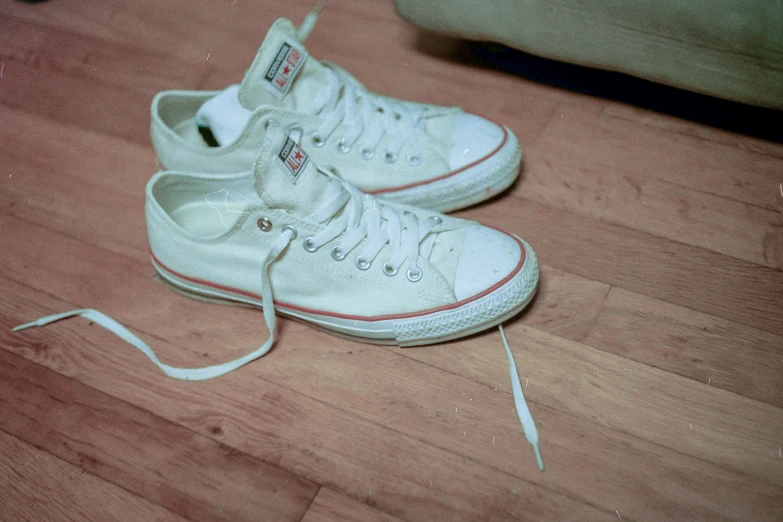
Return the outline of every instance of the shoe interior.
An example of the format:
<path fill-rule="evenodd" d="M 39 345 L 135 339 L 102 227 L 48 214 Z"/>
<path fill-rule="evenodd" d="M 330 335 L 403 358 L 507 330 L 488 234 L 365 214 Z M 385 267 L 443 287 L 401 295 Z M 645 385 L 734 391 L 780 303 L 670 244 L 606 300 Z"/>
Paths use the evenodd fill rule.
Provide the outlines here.
<path fill-rule="evenodd" d="M 233 228 L 236 223 L 262 202 L 254 190 L 250 173 L 231 178 L 215 179 L 190 177 L 173 173 L 161 178 L 153 189 L 153 196 L 172 221 L 189 234 L 202 238 L 218 236 Z"/>
<path fill-rule="evenodd" d="M 163 123 L 167 127 L 192 146 L 206 148 L 219 146 L 208 127 L 199 127 L 196 123 L 196 114 L 200 107 L 208 100 L 213 97 L 215 93 L 189 93 L 186 97 L 181 94 L 167 96 L 159 100 L 157 108 L 158 115 Z"/>

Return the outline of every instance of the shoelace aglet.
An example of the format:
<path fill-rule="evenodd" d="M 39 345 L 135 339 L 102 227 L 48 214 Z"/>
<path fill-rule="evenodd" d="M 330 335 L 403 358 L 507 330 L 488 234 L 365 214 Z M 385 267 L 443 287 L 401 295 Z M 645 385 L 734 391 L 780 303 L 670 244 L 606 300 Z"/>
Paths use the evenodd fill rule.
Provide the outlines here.
<path fill-rule="evenodd" d="M 25 329 L 35 326 L 42 326 L 37 322 L 39 321 L 34 321 L 32 322 L 26 323 L 12 328 L 12 332 L 16 332 Z"/>
<path fill-rule="evenodd" d="M 533 444 L 533 446 L 539 470 L 543 472 L 545 469 L 543 462 L 538 444 Z"/>
<path fill-rule="evenodd" d="M 16 332 L 22 330 L 33 327 L 40 327 L 59 320 L 74 316 L 86 311 L 87 310 L 81 309 L 42 317 L 38 319 L 12 328 L 12 332 Z"/>
<path fill-rule="evenodd" d="M 521 386 L 516 365 L 502 325 L 499 325 L 499 330 L 501 334 L 501 338 L 507 355 L 513 395 L 516 409 L 527 440 L 533 447 L 536 456 L 537 464 L 540 470 L 544 471 L 544 466 L 539 447 L 539 437 L 536 426 L 528 407 Z"/>
<path fill-rule="evenodd" d="M 311 12 L 306 15 L 302 23 L 298 28 L 296 32 L 297 37 L 300 42 L 304 42 L 316 25 L 318 16 L 325 6 L 325 3 L 319 3 Z"/>

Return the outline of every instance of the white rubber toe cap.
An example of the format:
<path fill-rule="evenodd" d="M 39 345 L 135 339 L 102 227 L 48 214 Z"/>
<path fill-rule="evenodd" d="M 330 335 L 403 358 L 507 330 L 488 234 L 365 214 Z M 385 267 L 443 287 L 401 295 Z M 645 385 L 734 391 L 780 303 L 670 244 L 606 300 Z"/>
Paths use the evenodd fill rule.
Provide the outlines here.
<path fill-rule="evenodd" d="M 449 165 L 451 170 L 458 170 L 486 156 L 495 150 L 502 144 L 505 134 L 504 129 L 496 123 L 472 114 L 462 113 L 453 116 L 454 120 L 454 127 L 452 137 L 452 146 L 449 157 Z"/>
<path fill-rule="evenodd" d="M 463 251 L 458 262 L 454 286 L 456 298 L 461 301 L 480 293 L 504 279 L 517 267 L 522 256 L 522 251 L 518 243 L 511 237 L 499 231 L 482 226 L 474 226 L 468 229 L 464 244 Z"/>

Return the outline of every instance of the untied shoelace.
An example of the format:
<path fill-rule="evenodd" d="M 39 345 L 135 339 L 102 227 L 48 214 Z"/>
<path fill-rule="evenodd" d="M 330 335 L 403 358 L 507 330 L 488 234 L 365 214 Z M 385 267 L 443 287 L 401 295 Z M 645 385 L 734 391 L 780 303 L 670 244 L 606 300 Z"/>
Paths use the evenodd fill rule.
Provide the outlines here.
<path fill-rule="evenodd" d="M 169 377 L 187 381 L 207 380 L 224 375 L 265 355 L 275 342 L 276 322 L 274 307 L 263 307 L 265 319 L 270 332 L 269 338 L 262 346 L 244 356 L 228 362 L 200 368 L 185 368 L 168 365 L 162 362 L 148 345 L 124 326 L 112 318 L 94 309 L 79 309 L 51 315 L 15 327 L 11 330 L 15 332 L 32 327 L 40 327 L 70 317 L 81 316 L 108 330 L 142 352 Z M 539 447 L 539 438 L 536 426 L 525 400 L 515 362 L 503 329 L 502 324 L 499 329 L 508 360 L 513 396 L 517 413 L 521 422 L 526 439 L 533 446 L 539 470 L 545 471 Z M 263 302 L 272 302 L 271 285 L 262 282 L 262 290 Z M 277 244 L 283 245 L 281 252 L 290 241 L 292 233 L 286 229 L 279 238 Z M 269 297 L 263 295 L 268 288 Z M 269 257 L 266 266 L 272 263 Z"/>
<path fill-rule="evenodd" d="M 357 259 L 358 266 L 361 259 L 369 265 L 387 243 L 395 252 L 382 269 L 395 272 L 407 258 L 409 277 L 420 273 L 416 262 L 420 254 L 431 250 L 433 237 L 430 233 L 439 223 L 439 218 L 429 219 L 420 224 L 414 214 L 405 212 L 401 218 L 396 211 L 378 202 L 374 197 L 362 193 L 324 171 L 332 178 L 332 195 L 324 206 L 308 218 L 313 222 L 330 222 L 321 233 L 308 239 L 311 248 L 317 249 L 347 231 L 342 242 L 332 250 L 333 257 L 342 259 L 365 238 L 369 238 L 368 245 Z M 262 303 L 272 303 L 272 306 L 262 306 L 269 336 L 262 346 L 244 356 L 228 362 L 200 368 L 182 368 L 162 363 L 151 347 L 116 320 L 94 309 L 79 309 L 51 315 L 14 327 L 13 332 L 46 325 L 66 318 L 81 316 L 108 330 L 142 352 L 169 377 L 189 381 L 207 380 L 224 375 L 265 355 L 273 347 L 276 337 L 276 320 L 273 291 L 269 277 L 269 269 L 296 236 L 295 229 L 285 226 L 261 263 L 261 291 Z M 515 407 L 527 440 L 533 446 L 539 470 L 544 471 L 537 429 L 525 399 L 515 362 L 502 325 L 499 329 L 507 357 Z M 305 38 L 314 25 L 321 5 L 309 14 L 300 28 L 306 27 Z M 337 219 L 332 219 L 341 209 L 345 209 Z"/>

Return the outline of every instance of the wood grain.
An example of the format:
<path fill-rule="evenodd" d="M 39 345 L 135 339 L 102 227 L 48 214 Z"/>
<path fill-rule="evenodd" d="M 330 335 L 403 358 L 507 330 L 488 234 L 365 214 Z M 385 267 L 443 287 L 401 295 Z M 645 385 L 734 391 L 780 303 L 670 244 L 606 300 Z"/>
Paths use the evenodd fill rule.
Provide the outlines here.
<path fill-rule="evenodd" d="M 373 421 L 394 426 L 395 431 L 409 434 L 412 438 L 436 441 L 441 446 L 517 476 L 537 478 L 531 453 L 523 437 L 507 391 L 499 399 L 497 389 L 507 389 L 507 371 L 497 335 L 481 336 L 459 343 L 424 349 L 401 350 L 404 357 L 426 357 L 427 366 L 422 367 L 374 348 L 346 342 L 297 324 L 286 323 L 274 356 L 259 361 L 254 367 L 265 379 Z M 638 484 L 626 478 L 621 484 L 613 483 L 610 491 L 574 470 L 573 463 L 585 458 L 580 449 L 586 444 L 605 467 L 602 476 L 633 476 L 639 464 L 654 456 L 699 470 L 705 467 L 698 459 L 686 459 L 678 448 L 661 454 L 660 441 L 648 446 L 636 436 L 619 443 L 605 444 L 611 430 L 593 426 L 593 418 L 584 419 L 582 403 L 571 402 L 566 414 L 547 409 L 533 409 L 540 426 L 557 425 L 552 436 L 546 436 L 544 446 L 549 470 L 545 480 L 575 496 L 588 493 L 607 509 L 619 505 L 628 516 L 646 518 L 653 516 L 647 505 L 650 497 L 638 498 L 632 494 Z M 178 342 L 179 347 L 153 344 L 163 360 L 188 365 L 200 365 L 199 360 L 218 362 L 240 355 L 259 340 L 259 318 L 251 322 L 254 312 L 192 302 L 164 288 L 156 290 L 137 276 L 125 283 L 155 297 L 159 304 L 154 311 L 167 317 L 153 334 Z M 757 481 L 738 491 L 735 478 L 713 465 L 705 473 L 716 478 L 697 496 L 711 498 L 715 505 L 706 504 L 704 512 L 716 517 L 727 497 L 736 497 L 735 509 L 756 511 L 770 495 Z M 109 300 L 99 308 L 109 310 L 131 328 L 144 330 L 151 317 L 144 304 L 123 303 L 102 290 Z M 605 422 L 622 424 L 622 433 L 630 430 L 645 431 L 631 405 L 621 401 L 626 395 L 617 395 L 618 402 L 594 403 L 598 411 L 611 416 Z M 518 343 L 526 349 L 517 359 L 524 377 L 530 375 L 528 368 L 542 371 L 540 358 L 526 359 L 529 340 Z M 671 416 L 688 417 L 690 410 L 681 405 L 674 412 L 652 416 L 650 422 L 666 424 Z M 98 337 L 89 344 L 105 339 L 123 353 L 133 350 L 103 332 L 90 332 Z M 126 364 L 144 366 L 165 381 L 142 356 L 127 352 Z M 666 467 L 651 466 L 652 481 L 672 483 Z M 537 387 L 542 393 L 563 394 L 562 378 L 544 379 L 544 384 L 551 383 L 552 391 Z M 679 495 L 682 487 L 693 488 L 686 473 L 678 486 L 653 495 Z M 210 321 L 195 321 L 189 332 L 179 326 L 186 318 L 203 316 L 206 311 Z M 80 295 L 94 295 L 90 287 L 72 286 L 65 292 Z M 566 357 L 547 366 L 558 373 L 568 366 Z M 699 439 L 691 439 L 686 448 L 691 452 L 702 451 Z M 61 262 L 76 266 L 76 259 L 68 259 L 67 249 L 57 254 Z M 56 364 L 71 368 L 74 357 L 58 357 Z M 90 375 L 115 373 L 110 367 L 86 372 Z M 117 259 L 103 263 L 129 273 Z M 463 374 L 479 382 L 475 383 L 448 376 L 452 373 Z M 617 446 L 632 453 L 616 460 Z M 547 354 L 553 350 L 548 338 L 540 342 Z M 81 276 L 74 274 L 50 282 L 78 280 Z M 427 370 L 433 366 L 444 367 L 450 374 Z M 100 250 L 92 249 L 90 257 L 101 258 Z M 313 359 L 318 360 L 318 371 L 311 371 Z M 377 373 L 370 368 L 383 368 L 383 380 Z M 476 374 L 476 369 L 493 371 L 487 375 Z M 528 401 L 542 400 L 528 392 Z M 582 399 L 586 392 L 580 391 L 573 400 Z M 489 342 L 495 346 L 495 352 L 486 350 Z M 725 488 L 717 485 L 723 475 Z M 614 397 L 601 392 L 604 400 Z M 94 357 L 87 348 L 86 357 Z M 207 432 L 201 422 L 198 429 Z"/>
<path fill-rule="evenodd" d="M 640 231 L 572 213 L 555 207 L 517 198 L 500 207 L 487 206 L 460 212 L 460 216 L 479 219 L 488 224 L 512 229 L 534 245 L 540 261 L 553 267 L 598 281 L 780 335 L 783 327 L 783 272 L 673 241 Z"/>
<path fill-rule="evenodd" d="M 257 520 L 260 512 L 276 520 L 299 520 L 316 494 L 317 485 L 267 464 L 242 452 L 155 416 L 4 350 L 0 350 L 2 389 L 0 403 L 0 428 L 86 471 L 192 520 Z"/>
<path fill-rule="evenodd" d="M 644 231 L 654 235 L 773 268 L 780 268 L 783 261 L 783 213 L 717 196 L 699 190 L 621 170 L 618 163 L 599 168 L 567 164 L 559 159 L 566 155 L 554 151 L 542 157 L 532 154 L 528 155 L 525 183 L 519 185 L 514 194 L 537 202 L 568 210 L 593 218 Z M 767 180 L 757 186 L 768 198 L 775 196 L 773 182 Z M 561 139 L 565 142 L 572 141 L 568 138 Z"/>
<path fill-rule="evenodd" d="M 114 485 L 104 481 L 0 430 L 0 503 L 3 520 L 45 520 L 49 521 L 82 520 L 142 520 L 160 522 L 182 522 L 186 519 Z M 83 496 L 87 493 L 89 497 L 86 502 Z"/>
<path fill-rule="evenodd" d="M 717 144 L 729 147 L 729 151 L 733 153 L 735 148 L 744 151 L 750 151 L 774 158 L 783 158 L 783 151 L 778 143 L 745 135 L 740 133 L 697 124 L 689 121 L 638 108 L 633 106 L 617 103 L 607 103 L 603 113 L 610 118 L 616 118 L 634 122 L 638 124 L 667 132 L 674 137 L 682 135 L 713 144 Z M 716 148 L 719 154 L 725 154 L 727 149 L 722 149 Z"/>
<path fill-rule="evenodd" d="M 644 114 L 650 118 L 639 117 L 639 112 L 617 103 L 607 103 L 605 109 L 597 113 L 594 109 L 571 103 L 559 109 L 561 117 L 555 118 L 535 144 L 536 151 L 542 158 L 555 159 L 564 165 L 591 173 L 627 175 L 648 180 L 656 180 L 729 200 L 779 212 L 783 209 L 779 192 L 773 190 L 780 180 L 779 158 L 770 153 L 780 148 L 758 139 L 744 138 L 693 124 L 688 125 L 673 118 L 666 118 L 667 127 L 662 128 L 647 121 L 661 122 L 661 117 L 648 112 Z M 593 151 L 590 155 L 572 153 L 585 149 Z M 698 135 L 688 134 L 689 129 Z"/>
<path fill-rule="evenodd" d="M 613 287 L 602 306 L 594 326 L 585 340 L 585 344 L 723 389 L 783 408 L 783 337 L 759 330 Z"/>
<path fill-rule="evenodd" d="M 374 509 L 365 504 L 360 503 L 337 493 L 327 488 L 321 488 L 312 503 L 301 522 L 361 522 L 370 520 L 381 522 L 390 522 L 399 521 L 400 519 Z"/>
<path fill-rule="evenodd" d="M 32 345 L 9 331 L 9 324 L 0 324 L 0 344 L 55 371 L 82 382 L 109 395 L 131 398 L 136 406 L 286 470 L 407 520 L 428 520 L 439 517 L 467 520 L 523 517 L 526 513 L 543 520 L 570 520 L 595 519 L 601 510 L 526 480 L 509 475 L 475 460 L 404 435 L 394 428 L 370 422 L 350 412 L 305 394 L 310 379 L 301 379 L 293 390 L 269 381 L 276 370 L 262 360 L 253 368 L 267 370 L 262 379 L 257 372 L 236 372 L 207 384 L 173 381 L 146 362 L 145 357 L 106 332 L 72 321 L 27 334 L 46 336 Z M 175 353 L 185 354 L 191 365 L 196 357 L 207 364 L 214 355 L 197 353 L 158 339 L 153 345 L 163 360 L 176 360 Z M 64 304 L 37 292 L 34 300 L 63 308 Z M 17 296 L 21 286 L 6 279 L 3 285 Z M 3 317 L 10 318 L 24 311 L 3 309 Z M 41 304 L 25 303 L 24 308 L 34 306 L 40 310 Z M 285 350 L 275 350 L 277 357 L 285 357 Z M 15 299 L 16 307 L 24 303 Z"/>
<path fill-rule="evenodd" d="M 161 90 L 170 89 L 177 86 L 200 85 L 213 68 L 206 60 L 186 61 L 180 58 L 177 63 L 179 67 L 172 65 L 170 56 L 161 48 L 140 49 L 135 45 L 113 43 L 99 37 L 66 30 L 46 24 L 37 23 L 0 13 L 0 23 L 5 30 L 0 37 L 0 42 L 9 68 L 18 63 L 46 73 L 57 73 L 67 77 L 85 78 L 98 83 L 106 83 L 122 89 L 129 89 L 144 95 L 149 95 Z M 20 80 L 22 76 L 16 76 L 15 80 Z"/>
<path fill-rule="evenodd" d="M 496 330 L 432 347 L 405 349 L 358 344 L 282 319 L 278 344 L 265 358 L 220 379 L 201 383 L 176 382 L 160 373 L 142 354 L 88 321 L 76 319 L 14 334 L 9 328 L 45 314 L 91 306 L 120 320 L 152 345 L 166 363 L 195 367 L 232 359 L 256 347 L 267 334 L 258 310 L 209 305 L 179 296 L 153 278 L 143 212 L 145 184 L 156 167 L 149 139 L 149 102 L 158 89 L 216 89 L 240 81 L 269 25 L 280 15 L 298 22 L 314 7 L 309 2 L 184 0 L 92 3 L 62 0 L 42 4 L 0 3 L 0 256 L 0 414 L 1 518 L 22 519 L 249 520 L 778 520 L 783 508 L 781 441 L 783 390 L 782 145 L 573 92 L 481 67 L 463 42 L 421 32 L 398 19 L 389 0 L 330 2 L 306 44 L 313 57 L 338 62 L 371 89 L 399 97 L 464 108 L 503 123 L 516 133 L 525 153 L 521 180 L 503 196 L 458 214 L 515 232 L 532 244 L 542 263 L 542 280 L 532 307 L 506 325 L 527 398 L 538 427 L 547 471 L 539 472 L 513 409 L 506 359 Z"/>

